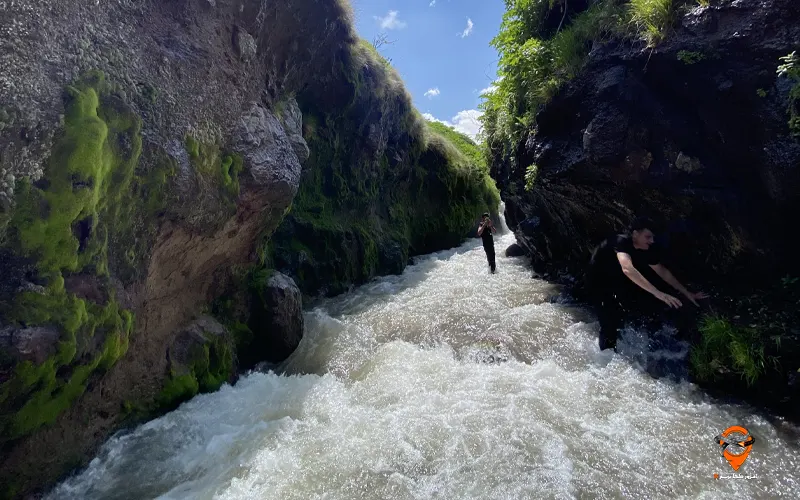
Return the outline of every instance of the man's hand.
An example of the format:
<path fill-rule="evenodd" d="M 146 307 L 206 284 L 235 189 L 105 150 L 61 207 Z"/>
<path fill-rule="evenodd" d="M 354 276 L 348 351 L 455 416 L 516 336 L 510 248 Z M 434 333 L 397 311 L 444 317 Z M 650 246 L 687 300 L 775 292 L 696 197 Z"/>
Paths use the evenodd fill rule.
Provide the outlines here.
<path fill-rule="evenodd" d="M 706 294 L 702 292 L 687 292 L 685 295 L 694 305 L 699 307 L 697 300 L 709 298 L 710 297 Z"/>
<path fill-rule="evenodd" d="M 669 306 L 677 309 L 682 306 L 682 303 L 676 298 L 660 291 L 655 294 L 655 297 L 665 303 Z"/>

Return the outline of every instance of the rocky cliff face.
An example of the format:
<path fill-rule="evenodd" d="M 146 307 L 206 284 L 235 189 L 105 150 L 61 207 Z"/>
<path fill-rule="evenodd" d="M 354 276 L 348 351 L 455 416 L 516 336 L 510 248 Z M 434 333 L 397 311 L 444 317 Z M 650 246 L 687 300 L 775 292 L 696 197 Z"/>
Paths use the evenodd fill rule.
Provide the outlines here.
<path fill-rule="evenodd" d="M 664 226 L 659 236 L 669 244 L 674 265 L 696 280 L 736 275 L 736 279 L 761 277 L 790 274 L 798 269 L 791 255 L 791 220 L 797 212 L 800 181 L 800 144 L 789 131 L 790 91 L 795 82 L 776 73 L 782 57 L 798 48 L 800 7 L 792 1 L 748 1 L 722 2 L 709 8 L 696 7 L 683 16 L 673 35 L 652 50 L 621 42 L 595 43 L 582 72 L 536 115 L 536 128 L 518 145 L 515 162 L 495 162 L 493 172 L 506 202 L 507 220 L 539 268 L 567 269 L 579 276 L 595 244 L 605 236 L 622 230 L 635 214 L 650 215 Z M 525 190 L 527 171 L 536 176 L 531 191 Z"/>
<path fill-rule="evenodd" d="M 506 203 L 508 223 L 540 269 L 567 270 L 580 276 L 594 245 L 606 236 L 622 230 L 635 214 L 649 215 L 663 226 L 659 236 L 669 244 L 673 263 L 686 276 L 699 281 L 728 276 L 736 280 L 784 276 L 798 270 L 790 245 L 792 220 L 798 209 L 800 178 L 800 144 L 789 129 L 790 90 L 797 83 L 776 73 L 782 57 L 797 49 L 800 38 L 800 6 L 791 1 L 741 1 L 712 3 L 712 8 L 697 7 L 684 14 L 669 39 L 650 50 L 623 42 L 595 43 L 581 72 L 536 115 L 536 128 L 518 145 L 515 162 L 495 162 L 493 171 Z M 527 172 L 536 177 L 531 190 L 525 190 Z"/>
<path fill-rule="evenodd" d="M 305 284 L 303 262 L 278 259 L 276 249 L 301 245 L 318 270 L 312 289 L 366 280 L 377 273 L 401 271 L 407 254 L 456 242 L 453 238 L 409 249 L 412 241 L 427 240 L 438 227 L 402 223 L 388 214 L 409 211 L 417 198 L 432 199 L 430 209 L 460 214 L 447 219 L 452 233 L 468 231 L 474 217 L 498 199 L 493 186 L 448 143 L 429 133 L 392 70 L 354 34 L 348 4 L 334 0 L 281 2 L 217 0 L 123 0 L 102 3 L 82 1 L 49 3 L 12 2 L 0 5 L 0 357 L 0 483 L 7 486 L 1 494 L 10 498 L 45 486 L 90 457 L 93 450 L 116 429 L 163 412 L 199 392 L 213 390 L 259 361 L 282 359 L 296 346 L 302 334 L 301 295 L 292 278 L 272 272 L 275 262 Z M 388 197 L 387 184 L 397 179 L 407 179 L 394 197 Z M 356 220 L 344 214 L 367 207 Z M 350 168 L 350 156 L 364 159 Z M 280 225 L 280 239 L 271 238 Z"/>
<path fill-rule="evenodd" d="M 725 391 L 768 402 L 797 417 L 800 386 L 797 379 L 798 330 L 796 314 L 798 262 L 794 255 L 792 226 L 800 208 L 800 144 L 797 133 L 797 99 L 800 94 L 799 65 L 787 72 L 777 71 L 800 46 L 800 4 L 792 0 L 721 0 L 704 7 L 691 2 L 674 2 L 674 20 L 659 26 L 664 39 L 647 47 L 638 38 L 619 34 L 617 17 L 633 4 L 610 1 L 596 4 L 589 12 L 583 4 L 567 15 L 564 35 L 549 42 L 557 54 L 563 54 L 564 39 L 579 40 L 589 31 L 585 56 L 575 72 L 535 113 L 535 124 L 506 150 L 491 141 L 492 170 L 506 205 L 506 219 L 537 271 L 551 278 L 574 282 L 576 295 L 581 298 L 582 278 L 594 246 L 611 234 L 622 232 L 635 215 L 649 215 L 661 227 L 656 236 L 668 248 L 668 267 L 690 288 L 717 292 L 696 332 L 687 332 L 693 340 L 691 363 L 697 382 L 715 381 Z M 652 22 L 647 37 L 654 38 Z"/>

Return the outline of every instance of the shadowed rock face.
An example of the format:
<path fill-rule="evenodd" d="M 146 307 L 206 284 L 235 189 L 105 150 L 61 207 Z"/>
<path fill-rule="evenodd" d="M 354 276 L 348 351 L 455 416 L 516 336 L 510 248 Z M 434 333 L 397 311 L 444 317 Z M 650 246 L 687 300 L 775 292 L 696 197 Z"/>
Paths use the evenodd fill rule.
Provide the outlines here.
<path fill-rule="evenodd" d="M 174 165 L 174 175 L 156 188 L 163 189 L 164 207 L 147 212 L 148 218 L 131 221 L 126 240 L 112 232 L 100 257 L 108 260 L 109 276 L 88 267 L 82 272 L 64 272 L 63 290 L 88 304 L 106 305 L 111 298 L 136 318 L 127 350 L 105 374 L 95 373 L 87 380 L 85 392 L 50 424 L 9 442 L 4 435 L 0 470 L 9 495 L 48 483 L 88 456 L 125 418 L 124 406 L 133 403 L 147 408 L 155 399 L 170 373 L 179 374 L 191 361 L 187 353 L 198 344 L 224 345 L 216 340 L 224 330 L 193 321 L 195 316 L 215 295 L 234 265 L 253 262 L 256 236 L 271 233 L 279 224 L 298 189 L 302 162 L 309 156 L 302 134 L 302 114 L 289 94 L 297 91 L 311 73 L 323 83 L 326 73 L 317 63 L 352 41 L 346 16 L 334 1 L 315 9 L 279 7 L 258 2 L 181 0 L 167 4 L 135 1 L 112 2 L 100 8 L 91 0 L 36 6 L 18 3 L 6 6 L 0 22 L 0 161 L 2 186 L 0 228 L 17 227 L 3 215 L 14 210 L 14 190 L 24 178 L 45 192 L 55 192 L 50 178 L 59 165 L 47 167 L 53 148 L 63 136 L 65 105 L 64 89 L 89 71 L 101 71 L 108 86 L 99 97 L 98 113 L 110 131 L 117 126 L 103 106 L 141 121 L 141 129 L 107 139 L 106 146 L 121 158 L 130 158 L 140 137 L 142 145 L 133 175 L 144 180 L 162 164 Z M 34 257 L 3 247 L 3 284 L 0 290 L 0 337 L 2 382 L 12 378 L 14 365 L 27 360 L 38 366 L 56 353 L 64 334 L 55 326 L 6 326 L 5 316 L 21 316 L 15 302 L 22 293 L 48 294 L 48 278 L 38 273 Z M 200 169 L 185 142 L 188 135 L 220 157 L 227 152 L 241 157 L 241 172 L 227 171 L 237 190 L 220 184 L 225 175 Z M 90 362 L 103 347 L 104 333 L 93 340 L 79 340 L 71 368 Z M 72 227 L 81 253 L 96 235 L 96 219 L 80 218 Z M 264 24 L 266 19 L 299 22 L 303 37 L 289 40 Z M 129 241 L 145 241 L 132 272 L 117 274 L 131 249 Z M 3 423 L 26 401 L 18 396 L 11 407 L 3 407 Z M 201 151 L 200 158 L 216 169 L 226 161 Z M 92 178 L 76 188 L 89 190 L 101 181 Z M 293 51 L 304 51 L 303 61 L 294 61 Z M 16 236 L 0 237 L 0 248 Z M 273 109 L 280 106 L 280 119 Z"/>
<path fill-rule="evenodd" d="M 663 226 L 657 237 L 669 245 L 672 264 L 688 279 L 724 281 L 725 277 L 771 279 L 797 271 L 797 260 L 791 255 L 792 221 L 800 206 L 800 143 L 789 135 L 787 110 L 790 82 L 776 74 L 779 58 L 797 49 L 800 38 L 800 5 L 790 0 L 756 1 L 740 0 L 709 9 L 696 8 L 684 16 L 677 31 L 663 44 L 652 51 L 636 52 L 626 44 L 595 45 L 584 71 L 537 115 L 537 128 L 518 146 L 516 167 L 495 162 L 492 170 L 505 200 L 507 221 L 539 270 L 565 270 L 580 276 L 588 262 L 591 250 L 602 238 L 622 230 L 634 215 L 649 215 Z M 536 164 L 539 176 L 531 192 L 524 191 L 526 167 Z"/>

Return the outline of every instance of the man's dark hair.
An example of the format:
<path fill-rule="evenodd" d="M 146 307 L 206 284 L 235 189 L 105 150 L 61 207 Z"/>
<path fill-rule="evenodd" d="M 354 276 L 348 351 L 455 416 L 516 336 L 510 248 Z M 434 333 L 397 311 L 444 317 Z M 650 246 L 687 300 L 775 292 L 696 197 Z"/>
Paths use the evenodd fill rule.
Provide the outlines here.
<path fill-rule="evenodd" d="M 642 216 L 640 217 L 636 217 L 631 223 L 628 230 L 632 233 L 634 231 L 641 231 L 645 229 L 649 229 L 655 233 L 655 225 L 652 219 Z"/>

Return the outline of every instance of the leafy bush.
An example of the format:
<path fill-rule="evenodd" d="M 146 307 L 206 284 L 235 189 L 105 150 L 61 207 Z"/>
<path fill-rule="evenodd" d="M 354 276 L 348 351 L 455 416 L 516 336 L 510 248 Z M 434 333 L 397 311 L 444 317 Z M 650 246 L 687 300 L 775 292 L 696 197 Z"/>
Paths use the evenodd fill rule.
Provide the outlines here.
<path fill-rule="evenodd" d="M 790 54 L 779 59 L 785 62 L 778 66 L 778 75 L 787 77 L 794 82 L 789 95 L 790 102 L 788 112 L 790 117 L 789 121 L 789 125 L 792 135 L 796 136 L 800 136 L 800 98 L 800 59 L 795 50 Z"/>

